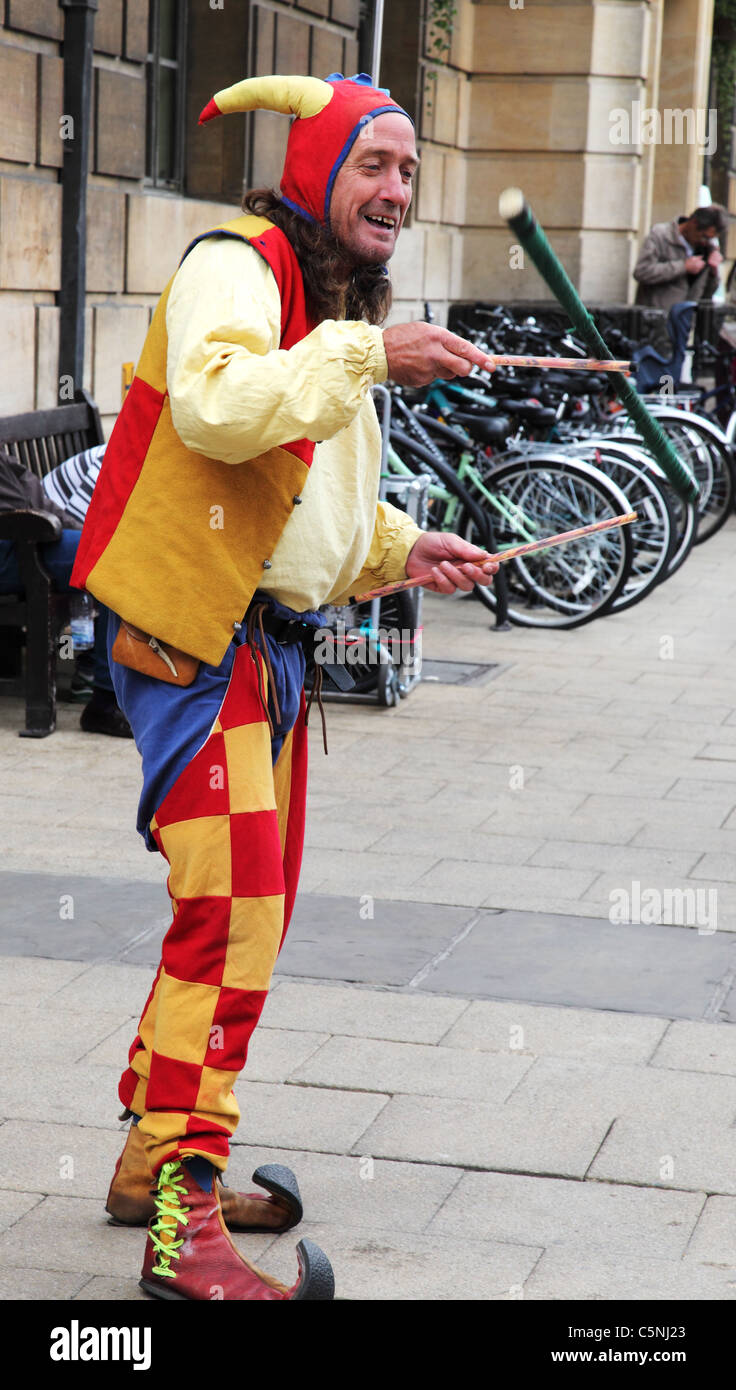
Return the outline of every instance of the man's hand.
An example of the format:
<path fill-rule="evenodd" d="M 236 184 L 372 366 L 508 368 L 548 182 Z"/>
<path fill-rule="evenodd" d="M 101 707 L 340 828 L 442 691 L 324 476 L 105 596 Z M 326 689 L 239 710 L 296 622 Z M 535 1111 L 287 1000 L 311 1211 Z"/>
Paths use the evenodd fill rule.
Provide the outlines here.
<path fill-rule="evenodd" d="M 489 585 L 499 566 L 497 562 L 487 563 L 482 567 L 477 563 L 486 552 L 452 533 L 426 532 L 415 543 L 406 562 L 406 577 L 413 578 L 425 573 L 432 573 L 434 581 L 423 586 L 431 591 L 450 594 L 459 589 L 470 592 L 475 584 Z"/>
<path fill-rule="evenodd" d="M 447 380 L 468 375 L 474 365 L 492 371 L 494 367 L 487 354 L 468 341 L 440 326 L 419 321 L 396 325 L 383 331 L 383 339 L 388 365 L 388 377 L 399 385 L 419 386 L 428 384 L 436 378 Z"/>
<path fill-rule="evenodd" d="M 696 275 L 702 271 L 705 265 L 705 260 L 699 254 L 686 258 L 685 263 L 685 269 L 688 274 Z"/>
<path fill-rule="evenodd" d="M 721 253 L 718 249 L 714 248 L 708 256 L 707 261 L 708 265 L 715 269 L 722 263 L 723 257 Z"/>

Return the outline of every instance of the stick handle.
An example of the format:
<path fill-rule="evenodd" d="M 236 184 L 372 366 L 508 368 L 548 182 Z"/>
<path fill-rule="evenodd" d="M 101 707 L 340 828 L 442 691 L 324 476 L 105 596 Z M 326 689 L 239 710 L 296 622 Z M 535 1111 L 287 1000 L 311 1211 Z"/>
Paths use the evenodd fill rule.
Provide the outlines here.
<path fill-rule="evenodd" d="M 605 530 L 631 523 L 637 519 L 637 512 L 630 512 L 616 517 L 531 542 L 527 542 L 495 554 L 484 553 L 472 561 L 458 561 L 458 563 L 473 563 L 480 567 L 492 563 L 504 563 L 520 556 L 548 549 Z M 406 590 L 432 582 L 434 577 L 431 571 L 412 578 L 396 581 L 384 586 L 363 593 L 355 597 L 354 602 L 360 602 Z"/>

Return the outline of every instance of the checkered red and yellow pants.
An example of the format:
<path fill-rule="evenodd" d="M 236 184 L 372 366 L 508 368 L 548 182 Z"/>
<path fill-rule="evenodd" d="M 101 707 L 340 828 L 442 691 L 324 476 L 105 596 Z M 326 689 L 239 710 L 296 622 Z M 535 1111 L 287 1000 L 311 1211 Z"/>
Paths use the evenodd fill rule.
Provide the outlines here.
<path fill-rule="evenodd" d="M 263 1008 L 273 969 L 291 916 L 302 857 L 307 767 L 307 734 L 302 691 L 300 713 L 273 764 L 270 731 L 260 699 L 252 649 L 245 644 L 237 650 L 228 689 L 211 733 L 158 807 L 151 822 L 151 831 L 170 868 L 168 887 L 175 918 L 162 944 L 162 957 L 119 1088 L 122 1102 L 138 1116 L 152 1172 L 174 1157 L 202 1155 L 223 1171 L 240 1112 L 232 1087 L 246 1060 L 249 1041 Z M 263 686 L 267 690 L 267 673 L 259 652 Z"/>

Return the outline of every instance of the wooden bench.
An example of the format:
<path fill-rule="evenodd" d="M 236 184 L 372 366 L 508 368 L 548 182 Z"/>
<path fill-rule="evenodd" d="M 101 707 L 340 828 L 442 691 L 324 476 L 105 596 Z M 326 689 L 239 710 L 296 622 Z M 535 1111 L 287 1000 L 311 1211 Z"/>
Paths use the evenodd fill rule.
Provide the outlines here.
<path fill-rule="evenodd" d="M 42 511 L 26 510 L 0 513 L 0 539 L 13 541 L 25 592 L 21 595 L 0 595 L 0 647 L 13 648 L 12 630 L 25 632 L 25 684 L 26 718 L 22 737 L 43 737 L 53 732 L 56 724 L 56 665 L 59 635 L 68 615 L 68 594 L 55 593 L 37 547 L 60 538 L 62 527 L 58 517 Z M 99 411 L 88 393 L 80 390 L 72 404 L 0 418 L 0 445 L 41 478 L 70 456 L 105 441 Z"/>

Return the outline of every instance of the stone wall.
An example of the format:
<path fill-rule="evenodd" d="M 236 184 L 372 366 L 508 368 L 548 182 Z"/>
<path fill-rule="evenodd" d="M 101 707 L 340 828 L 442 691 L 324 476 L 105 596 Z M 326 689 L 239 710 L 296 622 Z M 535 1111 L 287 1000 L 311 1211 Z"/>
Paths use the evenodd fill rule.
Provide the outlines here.
<path fill-rule="evenodd" d="M 358 0 L 305 0 L 298 5 L 227 0 L 220 10 L 203 0 L 188 3 L 188 78 L 186 86 L 185 194 L 152 187 L 146 179 L 146 58 L 148 47 L 148 0 L 100 0 L 95 25 L 93 111 L 87 222 L 87 298 L 84 385 L 97 399 L 108 434 L 121 404 L 123 364 L 137 361 L 154 305 L 189 241 L 206 228 L 237 214 L 244 182 L 278 178 L 287 123 L 282 116 L 258 115 L 258 128 L 239 117 L 198 130 L 197 115 L 213 91 L 247 75 L 250 50 L 257 70 L 306 71 L 356 70 Z M 0 31 L 0 301 L 3 329 L 0 339 L 0 415 L 55 405 L 58 391 L 58 294 L 61 264 L 63 13 L 56 0 L 6 0 Z"/>
<path fill-rule="evenodd" d="M 451 53 L 435 80 L 431 112 L 425 100 L 421 121 L 422 159 L 415 219 L 395 259 L 396 315 L 420 316 L 422 299 L 433 299 L 442 314 L 453 299 L 532 300 L 551 297 L 533 266 L 519 267 L 512 239 L 498 214 L 498 194 L 508 185 L 521 186 L 583 297 L 593 302 L 627 302 L 636 288 L 630 273 L 642 238 L 654 221 L 693 210 L 702 177 L 703 155 L 697 143 L 651 143 L 641 117 L 647 108 L 707 109 L 707 85 L 713 0 L 483 0 L 459 0 Z"/>
<path fill-rule="evenodd" d="M 651 107 L 708 108 L 706 89 L 713 0 L 459 0 L 451 50 L 432 78 L 423 19 L 429 0 L 387 0 L 380 79 L 416 118 L 422 158 L 414 206 L 391 267 L 396 296 L 392 318 L 421 317 L 426 299 L 443 322 L 450 301 L 471 298 L 507 300 L 550 297 L 533 268 L 515 266 L 510 234 L 498 218 L 498 193 L 509 184 L 521 185 L 582 294 L 592 302 L 624 302 L 634 291 L 630 273 L 639 243 L 652 221 L 692 209 L 701 178 L 702 157 L 694 144 L 649 144 L 632 125 L 629 140 L 612 140 L 612 111 Z M 136 362 L 154 304 L 190 238 L 237 210 L 243 186 L 277 182 L 287 133 L 285 118 L 266 112 L 197 128 L 197 114 L 213 91 L 252 71 L 355 72 L 358 66 L 359 0 L 226 0 L 219 10 L 207 0 L 189 0 L 183 189 L 176 192 L 152 186 L 146 178 L 146 71 L 149 0 L 100 0 L 95 29 L 94 107 L 89 189 L 85 384 L 97 399 L 109 430 L 120 406 L 123 363 Z M 51 405 L 57 399 L 62 149 L 62 12 L 56 0 L 6 0 L 0 28 L 0 294 L 4 331 L 0 340 L 0 414 Z"/>

